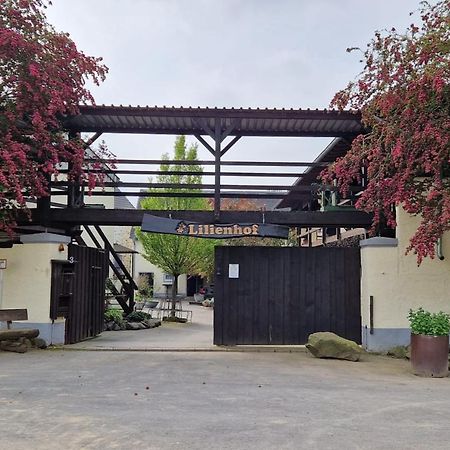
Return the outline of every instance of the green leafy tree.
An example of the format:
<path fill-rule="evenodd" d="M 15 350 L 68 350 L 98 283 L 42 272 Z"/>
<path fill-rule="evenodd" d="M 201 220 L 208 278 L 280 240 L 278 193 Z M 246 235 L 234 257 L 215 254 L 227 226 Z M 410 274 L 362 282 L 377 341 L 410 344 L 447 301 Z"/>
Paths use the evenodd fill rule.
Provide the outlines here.
<path fill-rule="evenodd" d="M 214 268 L 214 246 L 218 244 L 217 240 L 143 232 L 138 228 L 137 236 L 144 248 L 144 257 L 167 273 L 173 276 L 171 312 L 171 316 L 175 317 L 176 298 L 178 290 L 178 277 L 182 274 L 196 274 L 208 277 Z M 201 174 L 197 175 L 171 174 L 169 173 L 188 171 L 202 172 L 202 166 L 195 164 L 189 164 L 172 165 L 168 154 L 163 154 L 162 159 L 166 161 L 160 168 L 162 172 L 171 172 L 157 176 L 157 183 L 184 184 L 191 184 L 200 186 L 194 189 L 178 188 L 149 188 L 149 197 L 144 198 L 141 202 L 141 208 L 148 210 L 207 210 L 211 208 L 206 199 L 186 197 L 152 197 L 151 192 L 195 193 L 201 191 L 202 178 Z M 197 161 L 197 145 L 191 145 L 187 148 L 185 136 L 178 136 L 175 141 L 173 161 Z"/>

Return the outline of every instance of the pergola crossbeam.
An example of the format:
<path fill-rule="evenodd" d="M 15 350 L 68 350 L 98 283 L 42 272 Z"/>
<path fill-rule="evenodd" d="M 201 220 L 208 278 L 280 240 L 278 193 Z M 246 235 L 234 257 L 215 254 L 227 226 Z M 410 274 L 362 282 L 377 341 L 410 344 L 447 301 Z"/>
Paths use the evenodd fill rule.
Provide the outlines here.
<path fill-rule="evenodd" d="M 352 210 L 322 212 L 318 211 L 234 211 L 224 210 L 221 214 L 221 223 L 268 223 L 296 227 L 327 227 L 370 228 L 372 217 L 364 211 Z M 187 220 L 202 223 L 212 223 L 214 216 L 213 211 L 172 211 L 129 209 L 107 209 L 85 208 L 74 209 L 66 208 L 50 209 L 50 218 L 51 222 L 64 228 L 67 224 L 74 225 L 90 225 L 107 226 L 111 225 L 124 226 L 140 226 L 145 213 L 163 217 L 170 217 L 174 219 Z M 31 220 L 26 213 L 16 218 L 19 226 L 38 224 L 40 219 L 40 211 L 36 208 L 30 210 Z"/>

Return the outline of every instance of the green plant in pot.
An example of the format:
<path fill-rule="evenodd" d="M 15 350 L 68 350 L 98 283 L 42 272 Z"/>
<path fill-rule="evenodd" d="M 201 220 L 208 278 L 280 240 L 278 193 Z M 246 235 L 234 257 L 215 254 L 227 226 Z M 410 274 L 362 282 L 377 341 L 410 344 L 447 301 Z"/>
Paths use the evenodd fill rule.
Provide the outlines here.
<path fill-rule="evenodd" d="M 408 316 L 411 329 L 411 362 L 414 373 L 419 376 L 446 377 L 448 374 L 448 366 L 450 322 L 450 315 L 441 311 L 437 313 L 432 313 L 420 307 L 416 310 L 410 309 Z"/>

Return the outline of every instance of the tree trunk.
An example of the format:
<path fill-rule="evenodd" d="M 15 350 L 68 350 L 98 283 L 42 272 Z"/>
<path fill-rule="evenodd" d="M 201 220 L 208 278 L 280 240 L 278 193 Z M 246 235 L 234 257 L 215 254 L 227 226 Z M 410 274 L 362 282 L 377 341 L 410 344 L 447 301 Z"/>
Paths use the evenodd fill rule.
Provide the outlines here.
<path fill-rule="evenodd" d="M 35 338 L 39 335 L 39 329 L 28 329 L 14 328 L 12 329 L 4 329 L 0 330 L 0 341 L 9 341 L 18 339 L 22 337 L 30 339 Z"/>
<path fill-rule="evenodd" d="M 171 303 L 172 301 L 171 310 L 171 317 L 175 318 L 176 316 L 176 302 L 178 290 L 178 279 L 179 275 L 177 274 L 173 274 L 174 280 L 173 278 L 172 290 L 172 294 Z"/>

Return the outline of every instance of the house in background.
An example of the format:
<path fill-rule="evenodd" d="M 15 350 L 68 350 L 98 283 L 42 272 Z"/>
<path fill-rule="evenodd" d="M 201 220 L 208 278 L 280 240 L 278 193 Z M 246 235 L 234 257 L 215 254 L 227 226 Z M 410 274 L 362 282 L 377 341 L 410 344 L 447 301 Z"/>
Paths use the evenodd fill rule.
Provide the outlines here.
<path fill-rule="evenodd" d="M 358 198 L 359 192 L 364 189 L 365 178 L 363 171 L 361 183 L 355 183 L 355 190 L 345 198 L 333 192 L 313 192 L 301 192 L 292 191 L 277 204 L 276 209 L 290 208 L 290 210 L 305 211 L 345 210 L 347 208 L 353 208 Z M 367 236 L 367 230 L 363 228 L 337 228 L 329 227 L 323 228 L 311 227 L 309 228 L 298 228 L 297 233 L 299 246 L 313 247 L 326 245 L 331 246 L 358 246 L 359 241 Z M 313 162 L 318 165 L 309 166 L 293 185 L 319 188 L 320 182 L 320 174 L 324 169 L 326 164 L 334 162 L 338 158 L 344 156 L 351 146 L 351 142 L 343 138 L 335 138 L 317 157 Z"/>
<path fill-rule="evenodd" d="M 138 286 L 141 286 L 143 281 L 151 288 L 152 293 L 154 298 L 163 298 L 170 297 L 171 293 L 170 289 L 173 282 L 173 277 L 169 274 L 166 273 L 161 269 L 150 262 L 143 256 L 145 252 L 141 242 L 137 239 L 136 234 L 132 230 L 131 237 L 133 244 L 133 248 L 135 252 L 133 256 L 134 262 L 134 279 Z M 187 286 L 187 282 L 188 278 L 193 278 L 185 274 L 179 276 L 178 281 L 178 295 L 185 297 L 188 295 Z"/>

